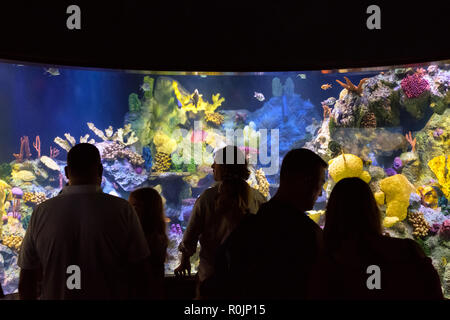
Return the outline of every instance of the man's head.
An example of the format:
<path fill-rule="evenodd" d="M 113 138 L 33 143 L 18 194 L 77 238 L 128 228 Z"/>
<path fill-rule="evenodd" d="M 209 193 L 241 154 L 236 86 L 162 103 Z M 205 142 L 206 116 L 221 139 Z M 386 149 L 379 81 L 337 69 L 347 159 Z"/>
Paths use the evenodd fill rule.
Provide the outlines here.
<path fill-rule="evenodd" d="M 317 199 L 322 193 L 322 189 L 325 182 L 325 172 L 328 165 L 322 158 L 313 152 L 307 149 L 300 148 L 289 151 L 284 158 L 280 170 L 280 186 L 278 193 L 287 199 L 291 201 L 304 210 L 311 210 Z"/>
<path fill-rule="evenodd" d="M 87 143 L 81 143 L 76 145 L 68 152 L 67 159 L 67 165 L 65 168 L 65 173 L 70 185 L 75 185 L 92 184 L 101 185 L 103 169 L 99 151 L 94 145 Z"/>

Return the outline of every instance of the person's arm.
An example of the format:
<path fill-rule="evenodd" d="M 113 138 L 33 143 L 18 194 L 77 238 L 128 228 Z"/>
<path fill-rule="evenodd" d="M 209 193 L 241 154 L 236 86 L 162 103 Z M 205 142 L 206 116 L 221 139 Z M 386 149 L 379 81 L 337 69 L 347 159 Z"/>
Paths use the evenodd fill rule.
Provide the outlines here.
<path fill-rule="evenodd" d="M 19 281 L 19 293 L 20 299 L 36 299 L 39 297 L 40 293 L 39 287 L 42 276 L 42 271 L 39 257 L 35 245 L 35 241 L 33 235 L 38 214 L 39 205 L 33 212 L 24 238 L 21 247 L 18 259 L 18 264 L 21 269 Z"/>
<path fill-rule="evenodd" d="M 188 225 L 184 233 L 183 238 L 179 246 L 179 251 L 182 253 L 179 266 L 174 270 L 175 275 L 179 276 L 188 274 L 190 277 L 191 271 L 190 257 L 196 252 L 198 240 L 201 233 L 203 229 L 203 222 L 204 209 L 202 203 L 202 197 L 200 197 L 195 203 L 190 217 Z"/>

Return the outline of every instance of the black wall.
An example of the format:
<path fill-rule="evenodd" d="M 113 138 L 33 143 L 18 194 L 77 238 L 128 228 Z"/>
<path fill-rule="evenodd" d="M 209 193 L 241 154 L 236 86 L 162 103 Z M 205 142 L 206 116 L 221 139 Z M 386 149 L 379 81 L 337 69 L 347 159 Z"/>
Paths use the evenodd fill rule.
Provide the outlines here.
<path fill-rule="evenodd" d="M 422 62 L 450 58 L 450 26 L 448 18 L 450 13 L 445 1 L 331 1 L 323 0 L 293 1 L 210 1 L 203 4 L 198 1 L 137 1 L 133 0 L 121 1 L 76 0 L 68 1 L 17 1 L 0 4 L 0 59 L 9 59 L 80 66 L 156 70 L 272 71 L 316 69 L 325 69 L 337 67 L 358 67 Z M 66 25 L 66 7 L 74 3 L 81 7 L 81 30 L 67 30 Z M 381 7 L 381 30 L 367 30 L 366 25 L 366 9 L 371 3 Z"/>

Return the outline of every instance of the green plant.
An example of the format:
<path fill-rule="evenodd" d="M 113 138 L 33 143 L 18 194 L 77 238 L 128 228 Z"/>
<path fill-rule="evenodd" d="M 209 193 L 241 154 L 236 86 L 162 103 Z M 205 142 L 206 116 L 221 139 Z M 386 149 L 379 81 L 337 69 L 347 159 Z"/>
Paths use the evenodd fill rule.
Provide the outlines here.
<path fill-rule="evenodd" d="M 138 95 L 135 93 L 131 93 L 129 96 L 129 110 L 132 112 L 139 112 L 141 109 L 141 102 L 139 99 Z"/>
<path fill-rule="evenodd" d="M 187 166 L 187 170 L 188 172 L 194 174 L 192 173 L 196 173 L 197 170 L 196 167 L 194 160 L 194 158 L 191 158 L 190 164 L 188 165 Z"/>
<path fill-rule="evenodd" d="M 1 179 L 7 182 L 10 180 L 12 169 L 11 165 L 9 163 L 5 163 L 0 165 L 0 179 Z"/>

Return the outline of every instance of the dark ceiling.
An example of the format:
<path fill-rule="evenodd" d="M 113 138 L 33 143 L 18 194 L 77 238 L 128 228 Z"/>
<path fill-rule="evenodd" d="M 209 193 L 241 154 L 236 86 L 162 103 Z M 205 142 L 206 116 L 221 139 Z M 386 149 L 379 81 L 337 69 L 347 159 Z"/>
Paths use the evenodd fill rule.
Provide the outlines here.
<path fill-rule="evenodd" d="M 418 3 L 410 1 L 329 1 L 325 0 L 256 2 L 250 1 L 211 1 L 206 4 L 192 1 L 177 2 L 173 1 L 74 1 L 35 1 L 29 4 L 23 1 L 0 5 L 0 59 L 16 60 L 52 64 L 129 69 L 203 71 L 277 71 L 376 66 L 450 59 L 449 23 L 448 18 L 450 13 L 443 1 L 422 1 Z M 66 7 L 76 3 L 81 9 L 81 30 L 67 30 L 66 25 Z M 376 3 L 381 9 L 381 30 L 369 30 L 366 26 L 366 7 Z"/>

